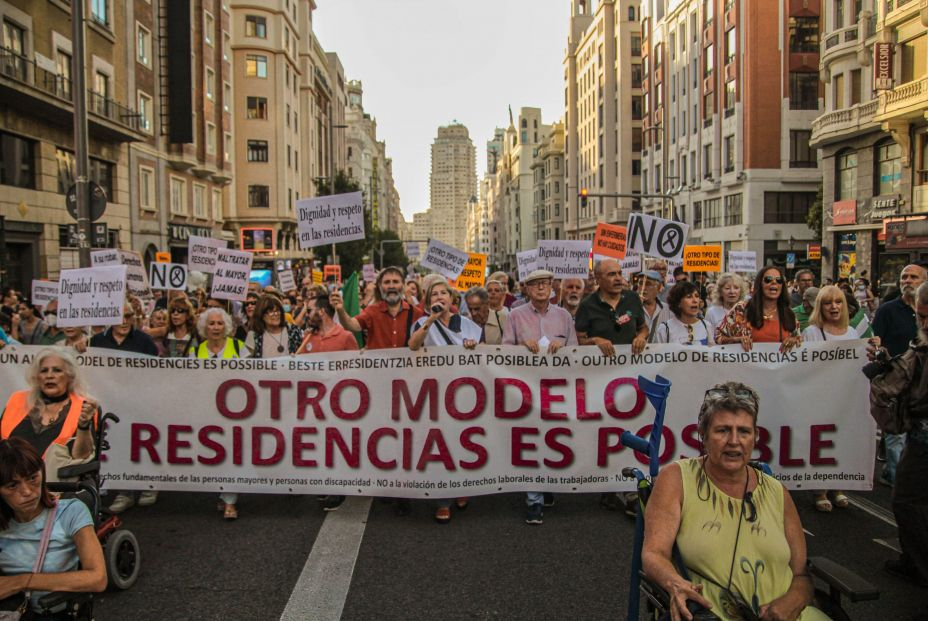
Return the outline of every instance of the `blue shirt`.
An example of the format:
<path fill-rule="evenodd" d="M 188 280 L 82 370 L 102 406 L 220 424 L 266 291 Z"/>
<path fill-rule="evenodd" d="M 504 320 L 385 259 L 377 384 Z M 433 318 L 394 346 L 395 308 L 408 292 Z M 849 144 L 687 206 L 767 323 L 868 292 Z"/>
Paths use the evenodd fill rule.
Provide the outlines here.
<path fill-rule="evenodd" d="M 917 327 L 914 310 L 899 297 L 889 302 L 880 305 L 877 309 L 872 326 L 874 333 L 881 338 L 881 345 L 887 348 L 891 356 L 896 356 L 906 352 L 910 342 L 917 337 Z"/>
<path fill-rule="evenodd" d="M 1 341 L 6 344 L 10 344 L 11 340 L 9 337 L 1 327 L 0 329 L 0 341 Z"/>
<path fill-rule="evenodd" d="M 94 525 L 88 507 L 79 499 L 63 499 L 58 501 L 58 508 L 43 566 L 38 573 L 61 573 L 76 570 L 80 561 L 74 539 L 75 534 L 82 528 Z M 0 531 L 0 572 L 5 575 L 16 575 L 32 572 L 48 513 L 47 508 L 28 523 L 20 523 L 11 518 L 7 529 Z M 32 591 L 32 606 L 37 606 L 37 600 L 49 592 Z"/>

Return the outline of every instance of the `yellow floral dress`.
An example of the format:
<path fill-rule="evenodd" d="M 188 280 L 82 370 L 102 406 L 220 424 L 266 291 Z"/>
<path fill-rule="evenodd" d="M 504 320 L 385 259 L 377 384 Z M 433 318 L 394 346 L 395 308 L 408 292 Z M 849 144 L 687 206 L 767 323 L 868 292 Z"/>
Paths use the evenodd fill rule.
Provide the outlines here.
<path fill-rule="evenodd" d="M 679 460 L 683 483 L 683 500 L 680 526 L 676 541 L 684 563 L 694 583 L 703 584 L 703 595 L 713 603 L 712 612 L 722 619 L 740 620 L 742 616 L 722 596 L 722 589 L 728 585 L 731 571 L 731 591 L 736 593 L 759 615 L 760 608 L 786 593 L 791 583 L 790 552 L 784 529 L 784 506 L 783 487 L 775 478 L 759 472 L 758 486 L 752 493 L 758 519 L 749 523 L 750 510 L 746 505 L 744 518 L 740 518 L 742 500 L 730 497 L 713 484 L 702 466 L 702 458 Z M 828 620 L 827 616 L 815 608 L 807 607 L 799 617 L 801 621 Z"/>

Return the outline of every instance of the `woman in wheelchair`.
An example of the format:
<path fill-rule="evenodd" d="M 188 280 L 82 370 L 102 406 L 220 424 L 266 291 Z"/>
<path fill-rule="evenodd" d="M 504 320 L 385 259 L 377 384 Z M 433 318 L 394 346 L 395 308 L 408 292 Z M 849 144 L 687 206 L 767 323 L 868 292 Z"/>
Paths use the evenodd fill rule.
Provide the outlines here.
<path fill-rule="evenodd" d="M 800 519 L 789 493 L 777 480 L 748 464 L 757 438 L 758 395 L 752 388 L 738 382 L 727 382 L 707 391 L 699 413 L 698 428 L 705 454 L 697 458 L 681 460 L 663 469 L 657 478 L 645 512 L 645 535 L 642 557 L 645 576 L 666 590 L 670 597 L 670 615 L 673 620 L 694 619 L 694 605 L 706 608 L 720 619 L 756 619 L 812 621 L 829 618 L 810 605 L 814 590 L 806 565 L 806 547 Z"/>
<path fill-rule="evenodd" d="M 93 520 L 86 505 L 78 499 L 54 500 L 47 490 L 45 479 L 45 465 L 40 455 L 28 442 L 19 437 L 0 441 L 0 573 L 0 600 L 25 592 L 34 611 L 38 609 L 37 601 L 49 591 L 80 592 L 101 592 L 108 585 L 102 548 L 94 530 Z M 48 519 L 53 520 L 44 560 L 41 567 L 34 567 Z M 37 617 L 52 620 L 54 616 Z"/>
<path fill-rule="evenodd" d="M 58 468 L 83 462 L 92 456 L 94 447 L 93 428 L 98 412 L 98 405 L 85 394 L 75 358 L 66 350 L 49 348 L 41 351 L 35 358 L 27 374 L 29 389 L 12 393 L 0 418 L 0 439 L 19 437 L 27 441 L 47 462 L 51 481 L 57 480 Z"/>

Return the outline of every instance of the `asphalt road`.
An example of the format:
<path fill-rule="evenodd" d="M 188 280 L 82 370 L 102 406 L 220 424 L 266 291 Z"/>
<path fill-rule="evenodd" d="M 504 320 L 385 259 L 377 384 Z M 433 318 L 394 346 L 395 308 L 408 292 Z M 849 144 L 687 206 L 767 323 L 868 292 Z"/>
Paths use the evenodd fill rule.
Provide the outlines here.
<path fill-rule="evenodd" d="M 284 619 L 406 620 L 417 619 L 624 619 L 634 523 L 621 513 L 602 511 L 596 496 L 561 494 L 555 507 L 546 510 L 544 526 L 533 527 L 523 524 L 523 495 L 511 494 L 476 498 L 447 525 L 435 524 L 431 502 L 414 502 L 411 515 L 397 518 L 392 505 L 380 500 L 352 499 L 342 510 L 326 515 L 312 497 L 242 496 L 238 522 L 224 523 L 212 495 L 164 493 L 154 507 L 133 508 L 125 514 L 126 527 L 135 532 L 141 543 L 144 567 L 138 583 L 129 591 L 103 593 L 96 602 L 98 620 L 215 619 L 271 620 Z M 895 557 L 896 529 L 884 519 L 889 513 L 889 489 L 879 488 L 868 494 L 853 494 L 854 506 L 828 514 L 815 513 L 809 492 L 795 495 L 808 536 L 809 554 L 828 556 L 870 580 L 881 592 L 881 600 L 847 605 L 853 619 L 922 620 L 928 608 L 928 591 L 906 585 L 882 572 L 883 561 Z"/>

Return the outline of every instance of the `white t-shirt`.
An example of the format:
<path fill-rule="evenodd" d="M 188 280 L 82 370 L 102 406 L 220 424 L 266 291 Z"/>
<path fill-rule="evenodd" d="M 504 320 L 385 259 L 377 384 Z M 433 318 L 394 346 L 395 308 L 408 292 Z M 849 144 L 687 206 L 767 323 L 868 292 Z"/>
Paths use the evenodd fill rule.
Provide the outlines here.
<path fill-rule="evenodd" d="M 803 342 L 810 342 L 833 341 L 858 339 L 860 337 L 857 332 L 858 331 L 849 325 L 845 333 L 839 335 L 830 333 L 824 333 L 818 326 L 810 325 L 801 334 Z"/>
<path fill-rule="evenodd" d="M 710 325 L 713 331 L 721 324 L 728 312 L 722 305 L 713 305 L 706 311 L 705 318 Z"/>
<path fill-rule="evenodd" d="M 440 321 L 436 321 L 430 326 L 423 344 L 428 347 L 452 345 L 462 345 L 465 339 L 479 342 L 483 330 L 469 318 L 458 314 L 452 316 L 448 326 L 443 325 L 439 328 Z M 420 329 L 427 319 L 424 315 L 415 324 L 413 331 Z M 446 341 L 444 334 L 448 337 Z"/>
<path fill-rule="evenodd" d="M 685 324 L 674 316 L 658 325 L 652 343 L 672 343 L 702 345 L 711 346 L 715 345 L 713 330 L 707 321 L 699 319 L 693 324 Z M 689 337 L 692 329 L 692 339 Z"/>

